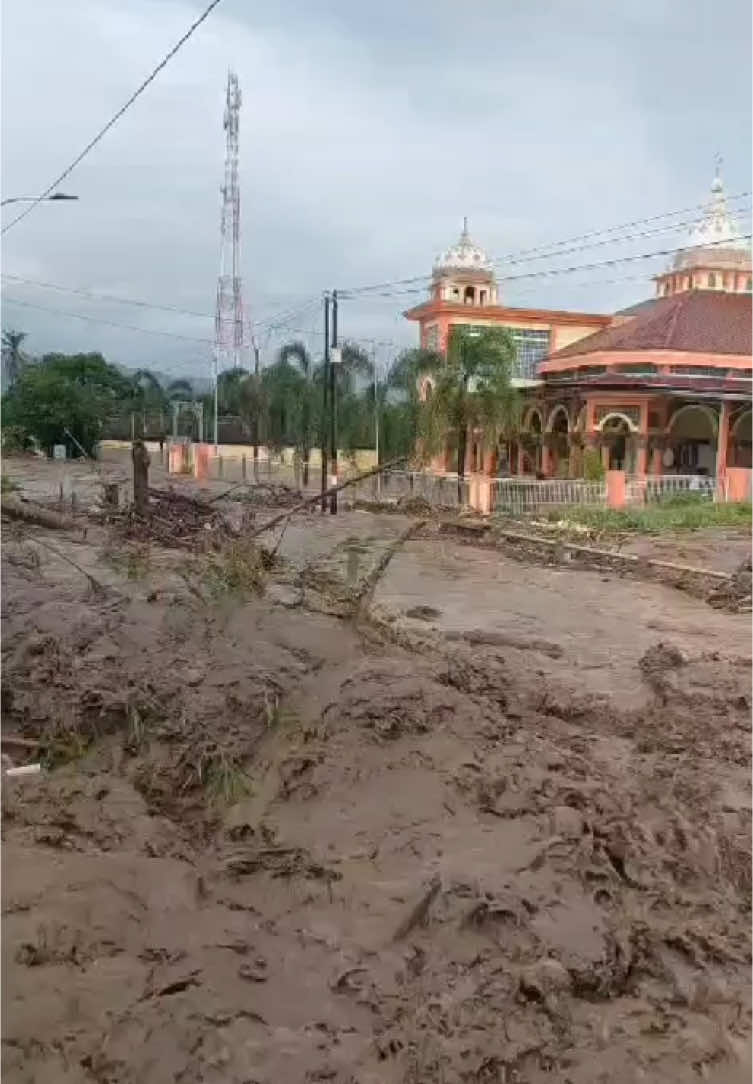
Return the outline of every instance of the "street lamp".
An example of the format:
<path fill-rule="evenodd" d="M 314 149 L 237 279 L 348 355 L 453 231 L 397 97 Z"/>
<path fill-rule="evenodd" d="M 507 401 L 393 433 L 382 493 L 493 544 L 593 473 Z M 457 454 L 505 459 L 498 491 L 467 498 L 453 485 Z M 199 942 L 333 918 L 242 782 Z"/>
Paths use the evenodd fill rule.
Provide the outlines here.
<path fill-rule="evenodd" d="M 0 202 L 0 206 L 5 206 L 8 204 L 24 202 L 25 203 L 33 203 L 45 201 L 72 201 L 80 199 L 77 195 L 71 195 L 61 192 L 57 192 L 51 195 L 39 198 L 31 197 L 15 197 L 4 199 Z"/>

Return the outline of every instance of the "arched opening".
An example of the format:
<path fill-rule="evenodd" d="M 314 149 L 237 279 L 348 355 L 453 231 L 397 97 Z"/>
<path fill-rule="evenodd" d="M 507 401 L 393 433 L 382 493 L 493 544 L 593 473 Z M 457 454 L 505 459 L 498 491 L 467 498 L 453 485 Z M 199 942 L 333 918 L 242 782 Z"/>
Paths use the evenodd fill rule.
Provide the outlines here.
<path fill-rule="evenodd" d="M 628 422 L 622 415 L 614 414 L 604 419 L 601 428 L 604 445 L 608 450 L 607 468 L 611 470 L 621 470 L 632 472 L 633 449 L 630 438 L 631 430 Z"/>
<path fill-rule="evenodd" d="M 664 465 L 667 473 L 684 474 L 714 475 L 716 466 L 716 421 L 714 415 L 708 408 L 696 404 L 680 408 L 673 416 L 668 426 L 668 453 Z"/>
<path fill-rule="evenodd" d="M 727 461 L 727 466 L 751 469 L 753 465 L 752 432 L 753 416 L 750 409 L 742 413 L 734 422 L 731 428 L 730 433 Z"/>
<path fill-rule="evenodd" d="M 429 402 L 432 397 L 434 389 L 433 381 L 429 378 L 425 378 L 421 384 L 419 393 L 420 399 L 424 402 Z"/>
<path fill-rule="evenodd" d="M 541 471 L 542 453 L 543 418 L 539 409 L 535 406 L 524 415 L 518 447 L 518 454 L 517 465 L 519 474 L 536 474 Z"/>
<path fill-rule="evenodd" d="M 475 304 L 475 288 L 472 286 L 466 286 L 464 292 L 464 304 Z"/>
<path fill-rule="evenodd" d="M 557 406 L 550 416 L 549 429 L 551 435 L 549 440 L 552 459 L 552 473 L 558 477 L 567 477 L 569 473 L 569 420 L 567 412 L 564 406 Z"/>

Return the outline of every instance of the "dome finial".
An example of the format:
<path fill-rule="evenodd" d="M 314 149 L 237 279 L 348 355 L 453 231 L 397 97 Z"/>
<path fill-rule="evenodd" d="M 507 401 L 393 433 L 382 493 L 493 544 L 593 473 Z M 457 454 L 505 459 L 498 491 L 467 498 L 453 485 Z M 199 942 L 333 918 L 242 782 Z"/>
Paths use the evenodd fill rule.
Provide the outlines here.
<path fill-rule="evenodd" d="M 723 191 L 723 183 L 721 177 L 721 169 L 723 162 L 723 158 L 721 153 L 717 152 L 714 158 L 715 168 L 715 173 L 711 188 L 712 193 L 719 193 Z"/>
<path fill-rule="evenodd" d="M 463 221 L 463 225 L 462 236 L 467 238 L 469 234 L 468 233 L 468 217 L 464 215 Z"/>

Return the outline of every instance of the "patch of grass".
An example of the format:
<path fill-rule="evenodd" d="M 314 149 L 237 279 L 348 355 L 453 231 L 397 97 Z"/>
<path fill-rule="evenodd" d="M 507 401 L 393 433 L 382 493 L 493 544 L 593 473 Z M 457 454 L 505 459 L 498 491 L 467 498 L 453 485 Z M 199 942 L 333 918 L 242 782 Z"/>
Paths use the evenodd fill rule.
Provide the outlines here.
<path fill-rule="evenodd" d="M 102 557 L 117 571 L 125 574 L 128 579 L 134 581 L 146 578 L 151 570 L 151 549 L 149 544 L 131 544 L 115 548 L 114 544 L 110 543 L 102 549 Z"/>
<path fill-rule="evenodd" d="M 40 741 L 40 745 L 43 750 L 41 760 L 44 767 L 48 770 L 81 759 L 86 753 L 90 744 L 89 740 L 79 731 L 75 729 L 68 729 L 49 736 L 45 735 Z"/>
<path fill-rule="evenodd" d="M 210 798 L 213 802 L 225 805 L 232 805 L 250 795 L 252 790 L 250 779 L 238 764 L 224 755 L 220 755 L 212 760 L 206 769 L 205 780 L 205 787 Z"/>
<path fill-rule="evenodd" d="M 660 503 L 615 509 L 605 507 L 571 506 L 548 509 L 543 518 L 553 523 L 574 524 L 588 528 L 599 533 L 623 533 L 627 532 L 657 534 L 665 531 L 686 530 L 715 527 L 733 527 L 750 528 L 752 511 L 750 502 L 730 503 L 715 503 L 700 494 L 687 493 L 675 496 Z"/>
<path fill-rule="evenodd" d="M 4 472 L 1 476 L 1 493 L 4 494 L 13 492 L 19 490 L 20 488 L 17 484 L 10 479 Z"/>
<path fill-rule="evenodd" d="M 212 595 L 216 598 L 226 594 L 238 595 L 244 597 L 263 591 L 265 564 L 264 555 L 258 546 L 243 540 L 236 540 L 229 543 L 221 552 L 210 554 L 204 574 L 204 579 Z"/>

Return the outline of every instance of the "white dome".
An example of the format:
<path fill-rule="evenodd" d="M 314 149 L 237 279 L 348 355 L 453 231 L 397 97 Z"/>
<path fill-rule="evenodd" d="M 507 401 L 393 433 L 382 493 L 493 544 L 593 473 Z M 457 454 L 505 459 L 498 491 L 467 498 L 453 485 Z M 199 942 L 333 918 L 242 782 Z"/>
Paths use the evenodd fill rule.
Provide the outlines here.
<path fill-rule="evenodd" d="M 712 199 L 705 209 L 701 221 L 692 228 L 689 235 L 689 247 L 698 248 L 710 245 L 734 249 L 749 249 L 746 239 L 740 237 L 741 230 L 735 224 L 728 211 L 723 183 L 717 171 L 711 186 Z"/>
<path fill-rule="evenodd" d="M 476 270 L 489 272 L 493 270 L 491 261 L 485 251 L 473 242 L 468 234 L 467 219 L 465 219 L 462 233 L 458 242 L 443 253 L 434 263 L 434 272 L 441 272 L 457 270 Z"/>

